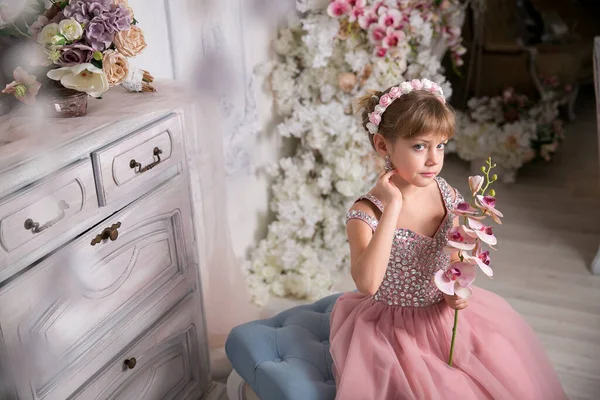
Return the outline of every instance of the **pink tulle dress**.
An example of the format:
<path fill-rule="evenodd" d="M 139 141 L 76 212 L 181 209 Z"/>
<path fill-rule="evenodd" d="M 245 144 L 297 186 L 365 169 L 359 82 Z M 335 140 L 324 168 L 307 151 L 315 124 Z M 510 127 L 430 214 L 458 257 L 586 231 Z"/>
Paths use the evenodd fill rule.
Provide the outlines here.
<path fill-rule="evenodd" d="M 433 238 L 421 235 L 406 229 L 396 229 L 385 278 L 374 296 L 351 292 L 343 294 L 337 301 L 331 315 L 330 349 L 333 360 L 338 400 L 480 400 L 484 399 L 507 400 L 555 400 L 567 399 L 556 373 L 532 329 L 501 297 L 480 288 L 473 288 L 473 295 L 467 308 L 459 312 L 458 327 L 452 367 L 447 364 L 455 312 L 443 302 L 443 295 L 432 282 L 432 277 L 437 270 L 450 264 L 450 256 L 444 252 L 447 231 L 452 227 L 452 215 L 449 211 L 463 198 L 441 178 L 436 178 L 447 211 L 446 216 Z M 379 221 L 362 211 L 348 211 L 347 219 L 360 219 L 375 230 Z M 356 200 L 368 199 L 383 212 L 382 203 L 370 194 Z"/>

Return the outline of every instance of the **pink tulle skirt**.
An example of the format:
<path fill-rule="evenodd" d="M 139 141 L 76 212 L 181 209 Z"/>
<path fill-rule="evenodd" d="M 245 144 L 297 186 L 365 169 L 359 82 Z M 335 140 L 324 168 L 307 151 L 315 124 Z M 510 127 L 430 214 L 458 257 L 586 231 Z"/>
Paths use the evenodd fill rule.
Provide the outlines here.
<path fill-rule="evenodd" d="M 567 399 L 556 373 L 534 332 L 519 314 L 501 297 L 480 288 L 475 288 L 467 308 L 459 312 L 457 333 L 452 368 L 447 364 L 454 320 L 454 311 L 443 302 L 424 308 L 407 308 L 386 305 L 360 293 L 346 293 L 337 300 L 331 316 L 331 351 L 337 388 L 337 400 L 431 400 L 442 399 L 479 400 L 483 399 L 550 400 Z"/>

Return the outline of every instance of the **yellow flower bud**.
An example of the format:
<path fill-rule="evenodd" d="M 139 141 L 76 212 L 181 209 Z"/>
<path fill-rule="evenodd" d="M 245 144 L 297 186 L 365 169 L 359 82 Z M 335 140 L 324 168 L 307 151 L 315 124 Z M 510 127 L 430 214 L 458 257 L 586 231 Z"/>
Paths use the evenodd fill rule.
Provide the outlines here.
<path fill-rule="evenodd" d="M 496 181 L 498 178 L 497 174 L 493 174 L 492 177 L 492 181 Z"/>
<path fill-rule="evenodd" d="M 489 193 L 490 196 L 495 197 L 496 194 L 494 189 L 490 189 L 488 193 Z"/>
<path fill-rule="evenodd" d="M 481 169 L 481 171 L 485 173 L 486 171 L 486 170 L 485 166 L 482 166 Z"/>

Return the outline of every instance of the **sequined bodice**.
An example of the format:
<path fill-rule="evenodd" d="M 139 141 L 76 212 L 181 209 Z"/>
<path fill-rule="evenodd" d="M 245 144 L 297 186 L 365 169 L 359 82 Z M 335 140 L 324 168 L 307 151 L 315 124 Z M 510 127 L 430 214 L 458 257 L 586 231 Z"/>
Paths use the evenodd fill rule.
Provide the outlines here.
<path fill-rule="evenodd" d="M 421 235 L 407 229 L 395 229 L 392 248 L 385 276 L 378 290 L 373 297 L 375 301 L 380 301 L 392 306 L 413 307 L 423 307 L 435 304 L 442 300 L 443 296 L 433 282 L 432 278 L 436 271 L 447 266 L 450 262 L 450 255 L 444 251 L 447 240 L 447 231 L 452 228 L 453 220 L 450 212 L 458 202 L 462 201 L 462 197 L 457 191 L 455 196 L 445 180 L 438 177 L 436 180 L 441 191 L 444 204 L 447 210 L 445 217 L 433 238 Z M 374 231 L 377 227 L 378 221 L 373 217 L 361 211 L 352 210 L 347 213 L 346 220 L 354 218 L 360 219 L 369 224 Z M 364 195 L 356 200 L 365 199 L 370 201 L 383 211 L 383 206 L 379 200 L 371 195 Z"/>

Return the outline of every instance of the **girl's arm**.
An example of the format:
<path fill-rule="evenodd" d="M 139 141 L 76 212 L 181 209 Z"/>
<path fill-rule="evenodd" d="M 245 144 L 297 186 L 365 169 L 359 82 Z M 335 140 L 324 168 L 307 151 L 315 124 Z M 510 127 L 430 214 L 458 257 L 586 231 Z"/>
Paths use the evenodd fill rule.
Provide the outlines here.
<path fill-rule="evenodd" d="M 396 224 L 401 210 L 401 205 L 391 204 L 385 207 L 378 224 L 377 228 L 374 233 L 370 226 L 359 220 L 353 219 L 349 220 L 346 227 L 350 247 L 351 263 L 351 275 L 359 292 L 373 296 L 376 293 L 384 277 L 390 257 Z M 354 204 L 351 210 L 358 210 L 374 216 L 373 212 L 370 206 L 361 201 Z"/>

